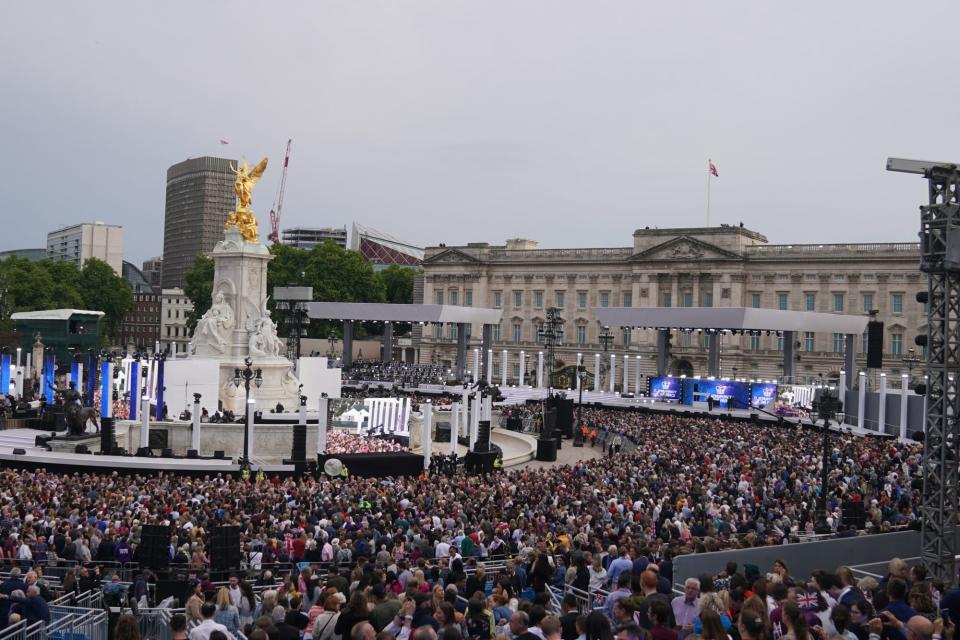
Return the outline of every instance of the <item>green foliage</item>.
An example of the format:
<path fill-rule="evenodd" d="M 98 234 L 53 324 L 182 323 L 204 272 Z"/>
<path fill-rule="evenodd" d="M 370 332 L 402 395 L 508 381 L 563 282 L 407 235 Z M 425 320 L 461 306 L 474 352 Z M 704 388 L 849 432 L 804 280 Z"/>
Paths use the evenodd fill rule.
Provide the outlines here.
<path fill-rule="evenodd" d="M 284 245 L 273 245 L 269 248 L 274 259 L 268 264 L 267 279 L 267 293 L 271 298 L 270 304 L 274 321 L 278 323 L 280 334 L 285 334 L 283 313 L 274 310 L 273 292 L 276 286 L 307 286 L 313 288 L 313 299 L 319 301 L 412 303 L 415 269 L 393 266 L 379 273 L 359 253 L 348 251 L 333 242 L 326 242 L 309 251 Z M 197 321 L 210 306 L 214 273 L 213 261 L 205 256 L 198 255 L 191 270 L 187 273 L 185 292 L 194 304 L 194 311 L 187 319 L 192 331 Z M 333 330 L 339 334 L 339 326 L 325 322 L 312 322 L 309 329 L 309 336 L 324 338 Z M 382 325 L 366 325 L 359 327 L 355 337 L 362 337 L 364 333 L 380 333 Z"/>
<path fill-rule="evenodd" d="M 193 265 L 185 275 L 185 283 L 184 292 L 193 304 L 193 310 L 187 314 L 187 325 L 191 332 L 195 329 L 197 322 L 210 307 L 212 303 L 212 294 L 214 274 L 214 261 L 203 253 L 199 253 L 195 256 Z"/>
<path fill-rule="evenodd" d="M 125 278 L 119 275 L 104 261 L 94 258 L 86 260 L 77 280 L 82 298 L 83 308 L 90 310 L 99 310 L 105 313 L 102 324 L 105 335 L 112 338 L 117 336 L 124 316 L 133 309 L 134 301 L 132 290 Z"/>
<path fill-rule="evenodd" d="M 69 262 L 45 260 L 35 262 L 17 257 L 11 257 L 0 262 L 0 325 L 9 328 L 12 324 L 9 319 L 10 314 L 21 311 L 33 311 L 66 308 L 72 308 L 103 311 L 105 315 L 101 326 L 106 336 L 116 336 L 123 317 L 133 306 L 133 295 L 125 279 L 115 273 L 107 263 L 94 258 L 88 259 L 81 271 Z"/>

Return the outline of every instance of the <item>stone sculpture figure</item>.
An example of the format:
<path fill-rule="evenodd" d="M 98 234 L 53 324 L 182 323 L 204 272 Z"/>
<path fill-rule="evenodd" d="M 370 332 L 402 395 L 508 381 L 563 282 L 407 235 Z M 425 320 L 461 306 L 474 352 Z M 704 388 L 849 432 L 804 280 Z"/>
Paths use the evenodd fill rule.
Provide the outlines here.
<path fill-rule="evenodd" d="M 218 292 L 215 296 L 211 307 L 198 322 L 193 343 L 193 350 L 195 354 L 198 345 L 206 345 L 218 353 L 222 353 L 228 341 L 229 333 L 234 327 L 235 323 L 232 309 L 226 302 L 223 292 Z"/>

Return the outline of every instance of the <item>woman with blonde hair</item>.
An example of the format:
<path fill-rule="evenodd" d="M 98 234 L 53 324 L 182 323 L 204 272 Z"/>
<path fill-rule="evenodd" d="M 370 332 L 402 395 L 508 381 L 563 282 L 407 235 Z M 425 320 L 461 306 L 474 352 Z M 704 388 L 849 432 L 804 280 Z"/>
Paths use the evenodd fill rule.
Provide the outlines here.
<path fill-rule="evenodd" d="M 704 611 L 711 611 L 719 617 L 723 630 L 726 631 L 731 627 L 732 622 L 726 612 L 726 604 L 720 594 L 716 592 L 708 592 L 701 594 L 698 605 L 699 613 L 694 623 L 694 633 L 701 634 L 703 629 L 701 618 Z"/>
<path fill-rule="evenodd" d="M 224 625 L 231 634 L 236 635 L 240 630 L 241 623 L 238 609 L 232 602 L 229 591 L 226 587 L 221 587 L 218 591 L 216 597 L 216 611 L 214 617 L 215 622 Z"/>

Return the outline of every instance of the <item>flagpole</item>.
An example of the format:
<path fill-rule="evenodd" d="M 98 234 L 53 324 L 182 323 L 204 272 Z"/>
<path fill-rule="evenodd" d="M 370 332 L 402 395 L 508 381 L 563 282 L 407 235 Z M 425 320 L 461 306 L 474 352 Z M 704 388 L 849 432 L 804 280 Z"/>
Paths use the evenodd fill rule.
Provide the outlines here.
<path fill-rule="evenodd" d="M 709 229 L 710 223 L 710 195 L 711 177 L 712 179 L 711 170 L 711 159 L 708 158 L 708 169 L 707 176 L 708 174 L 707 193 L 706 220 L 706 225 Z"/>

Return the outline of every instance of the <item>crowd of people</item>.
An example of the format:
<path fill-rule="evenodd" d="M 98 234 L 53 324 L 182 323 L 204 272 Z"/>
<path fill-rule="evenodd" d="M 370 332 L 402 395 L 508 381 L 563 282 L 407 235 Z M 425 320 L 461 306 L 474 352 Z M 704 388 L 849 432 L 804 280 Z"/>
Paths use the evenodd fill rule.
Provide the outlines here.
<path fill-rule="evenodd" d="M 351 454 L 396 452 L 408 450 L 398 442 L 373 436 L 364 436 L 340 430 L 332 430 L 327 433 L 326 454 Z"/>
<path fill-rule="evenodd" d="M 415 386 L 421 384 L 444 384 L 450 377 L 449 368 L 436 364 L 417 364 L 398 362 L 385 363 L 380 361 L 360 360 L 355 360 L 351 366 L 343 369 L 342 375 L 345 381 L 372 382 L 389 382 L 409 386 Z"/>

